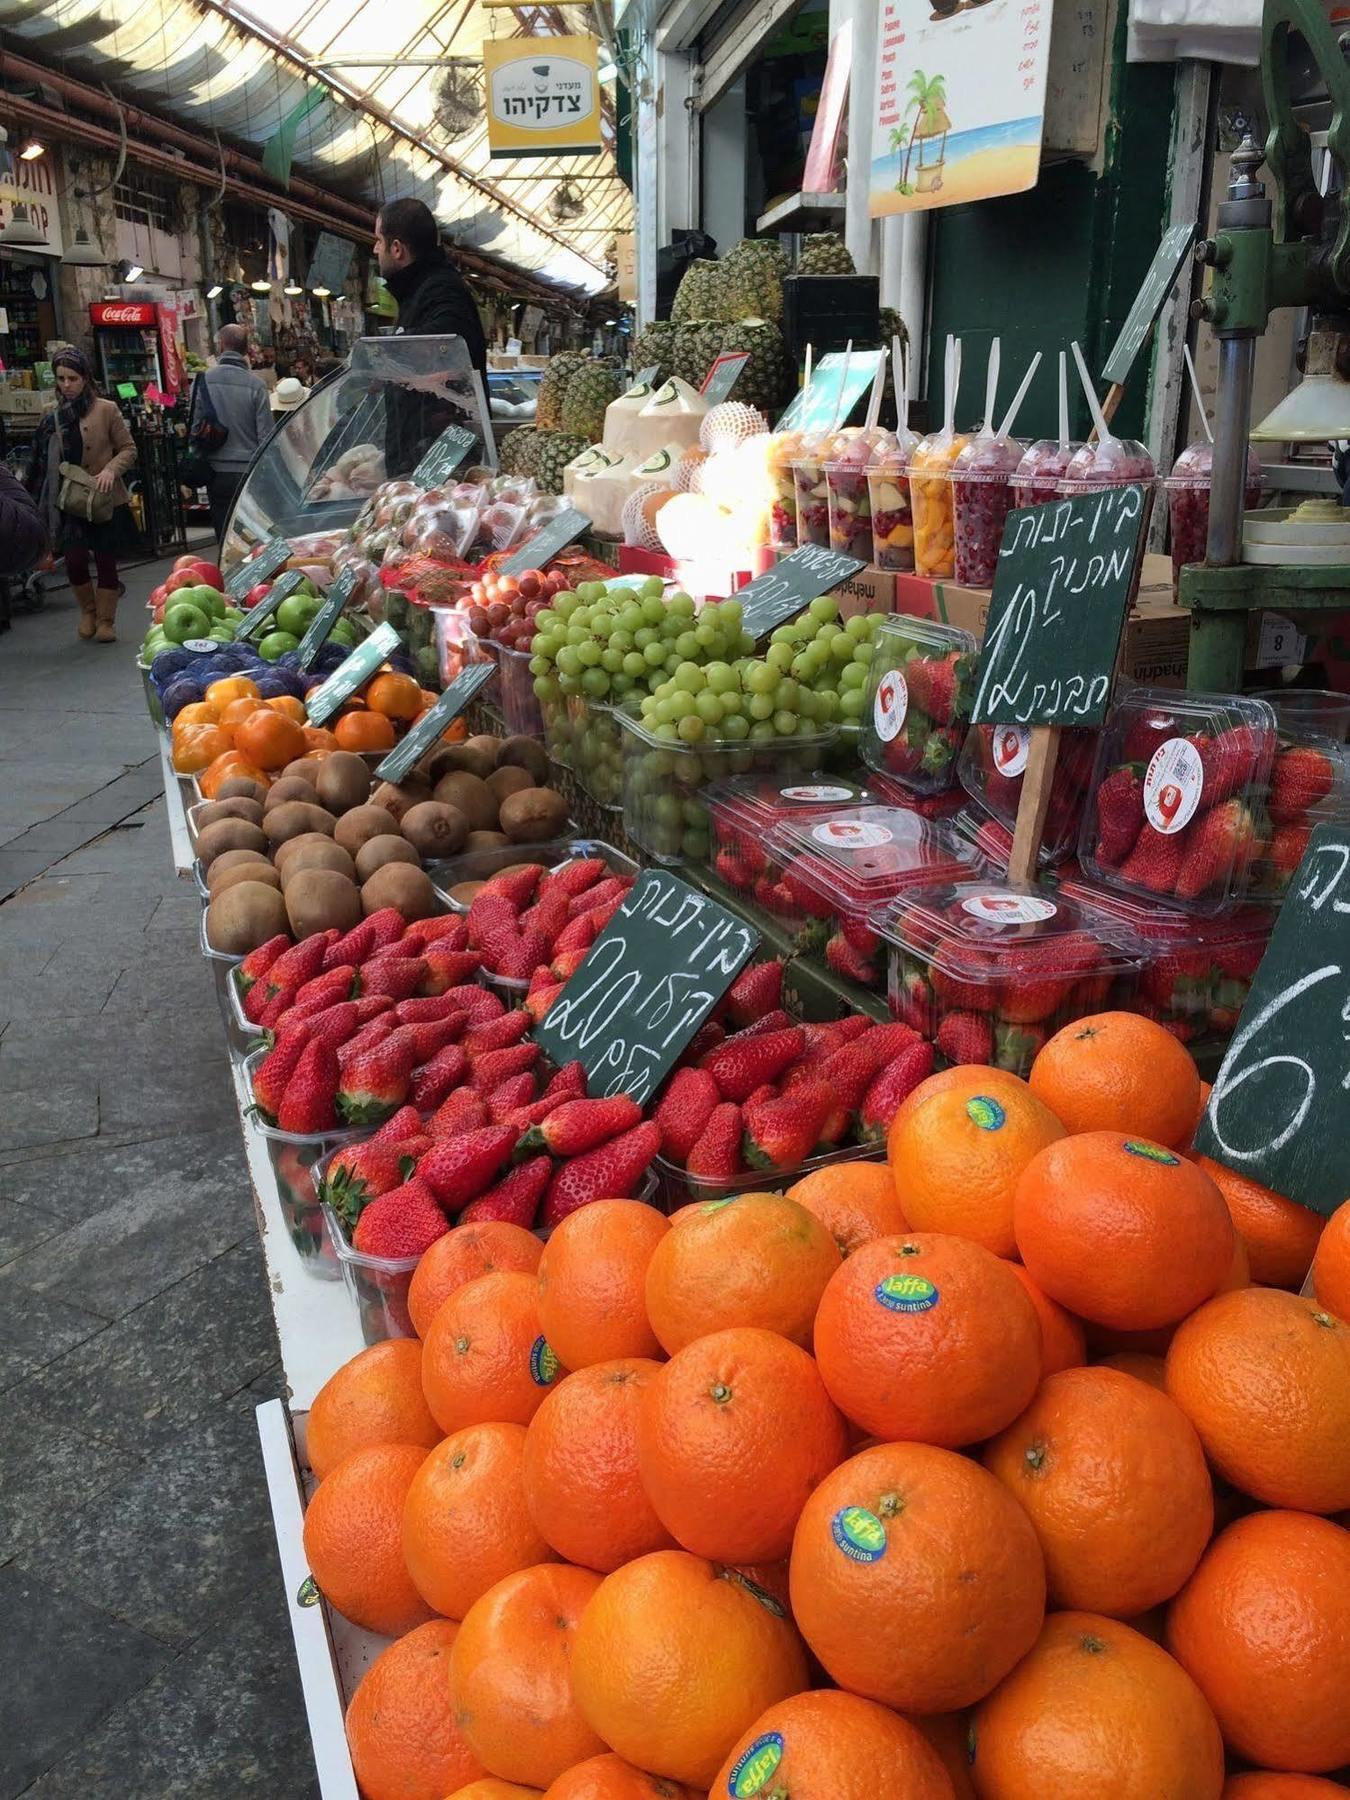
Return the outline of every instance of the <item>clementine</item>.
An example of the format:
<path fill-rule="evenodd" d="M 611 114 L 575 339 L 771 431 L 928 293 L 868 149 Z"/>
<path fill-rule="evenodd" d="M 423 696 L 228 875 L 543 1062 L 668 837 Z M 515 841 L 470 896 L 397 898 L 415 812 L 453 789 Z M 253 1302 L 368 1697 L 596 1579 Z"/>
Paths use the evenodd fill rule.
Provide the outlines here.
<path fill-rule="evenodd" d="M 240 675 L 234 675 L 215 680 L 205 690 L 204 699 L 207 704 L 214 705 L 220 712 L 231 701 L 245 696 L 256 701 L 260 698 L 258 687 L 250 678 Z"/>
<path fill-rule="evenodd" d="M 482 1767 L 464 1740 L 454 1719 L 455 1704 L 448 1659 L 459 1626 L 440 1618 L 417 1627 L 383 1651 L 364 1674 L 347 1710 L 346 1731 L 354 1772 L 365 1800 L 441 1800 L 451 1788 L 483 1773 Z"/>
<path fill-rule="evenodd" d="M 320 1480 L 345 1457 L 357 1450 L 390 1443 L 417 1445 L 428 1451 L 443 1436 L 427 1407 L 421 1384 L 421 1347 L 412 1339 L 389 1339 L 364 1349 L 337 1370 L 317 1393 L 307 1417 L 306 1442 L 308 1464 Z"/>
<path fill-rule="evenodd" d="M 305 754 L 309 757 L 322 756 L 339 747 L 334 733 L 326 728 L 307 725 L 302 728 L 306 747 Z"/>
<path fill-rule="evenodd" d="M 448 1297 L 476 1277 L 497 1271 L 531 1274 L 538 1268 L 543 1247 L 539 1239 L 522 1227 L 503 1221 L 485 1221 L 452 1227 L 425 1251 L 414 1269 L 408 1292 L 408 1311 L 419 1338 L 425 1338 L 437 1311 Z"/>
<path fill-rule="evenodd" d="M 391 719 L 380 713 L 361 709 L 339 716 L 333 729 L 333 736 L 339 748 L 355 752 L 391 749 L 397 739 Z"/>
<path fill-rule="evenodd" d="M 284 694 L 267 699 L 263 704 L 276 711 L 282 713 L 285 717 L 302 726 L 307 722 L 307 715 L 303 701 L 296 696 L 289 694 Z"/>
<path fill-rule="evenodd" d="M 887 1137 L 887 1153 L 889 1159 L 890 1139 L 902 1126 L 903 1121 L 932 1094 L 953 1090 L 969 1093 L 969 1083 L 972 1073 L 980 1074 L 982 1090 L 1000 1097 L 1005 1091 L 1015 1096 L 1026 1092 L 1026 1082 L 1010 1072 L 992 1067 L 974 1070 L 970 1065 L 956 1065 L 929 1076 L 908 1094 L 891 1120 Z"/>
<path fill-rule="evenodd" d="M 178 774 L 196 774 L 206 770 L 211 763 L 231 748 L 230 738 L 220 726 L 213 724 L 189 725 L 173 734 L 171 749 L 171 762 Z"/>
<path fill-rule="evenodd" d="M 1045 1577 L 1041 1550 L 1027 1515 L 993 1477 L 966 1457 L 919 1443 L 891 1443 L 864 1450 L 828 1475 L 806 1504 L 796 1529 L 789 1579 L 793 1614 L 810 1648 L 839 1685 L 882 1704 L 922 1713 L 953 1711 L 985 1696 L 1034 1643 L 1044 1615 Z"/>
<path fill-rule="evenodd" d="M 1162 1145 L 1104 1130 L 1062 1139 L 1034 1157 L 1019 1177 L 1013 1206 L 1018 1255 L 1035 1281 L 1051 1298 L 1086 1320 L 1120 1330 L 1148 1329 L 1176 1322 L 1214 1293 L 1232 1264 L 1234 1231 L 1220 1192 L 1203 1172 Z"/>
<path fill-rule="evenodd" d="M 270 703 L 246 696 L 228 702 L 221 711 L 217 723 L 231 734 L 232 743 L 234 730 L 258 708 Z"/>
<path fill-rule="evenodd" d="M 1108 1130 L 1145 1138 L 1176 1150 L 1189 1142 L 1199 1103 L 1200 1077 L 1188 1049 L 1158 1023 L 1135 1012 L 1112 1011 L 1079 1018 L 1054 1034 L 1036 1055 L 1028 1079 L 1031 1091 L 1062 1121 L 1069 1134 Z"/>
<path fill-rule="evenodd" d="M 1144 1382 L 1161 1392 L 1166 1392 L 1164 1357 L 1138 1351 L 1121 1351 L 1106 1357 L 1097 1366 L 1114 1369 Z"/>
<path fill-rule="evenodd" d="M 414 1585 L 430 1607 L 451 1619 L 462 1619 L 473 1603 L 498 1581 L 517 1570 L 553 1560 L 553 1552 L 532 1524 L 525 1502 L 522 1473 L 526 1429 L 518 1424 L 488 1423 L 469 1426 L 445 1439 L 426 1457 L 409 1490 L 403 1518 L 403 1553 Z"/>
<path fill-rule="evenodd" d="M 477 1778 L 448 1796 L 446 1800 L 542 1800 L 543 1790 L 535 1787 L 528 1787 L 491 1776 Z"/>
<path fill-rule="evenodd" d="M 305 1514 L 303 1536 L 305 1552 L 314 1581 L 327 1600 L 356 1625 L 386 1635 L 395 1636 L 427 1620 L 431 1614 L 409 1577 L 402 1554 L 402 1521 L 407 1492 L 427 1452 L 420 1446 L 391 1444 L 356 1451 L 332 1469 L 312 1496 Z"/>
<path fill-rule="evenodd" d="M 422 1371 L 424 1392 L 432 1415 L 447 1433 L 473 1423 L 500 1421 L 527 1424 L 552 1385 L 566 1373 L 540 1330 L 534 1277 L 522 1273 L 499 1271 L 474 1278 L 449 1296 L 435 1314 L 424 1341 Z"/>
<path fill-rule="evenodd" d="M 979 1800 L 971 1774 L 968 1738 L 968 1715 L 963 1712 L 918 1716 L 913 1721 L 936 1752 L 953 1788 L 955 1800 Z"/>
<path fill-rule="evenodd" d="M 686 1551 L 728 1563 L 772 1562 L 788 1556 L 797 1519 L 810 1493 L 845 1454 L 845 1427 L 808 1352 L 773 1332 L 748 1327 L 713 1333 L 686 1346 L 654 1372 L 642 1403 L 637 1440 L 642 1484 L 661 1523 Z"/>
<path fill-rule="evenodd" d="M 1230 1777 L 1223 1790 L 1221 1800 L 1344 1800 L 1346 1789 L 1342 1784 L 1314 1776 L 1266 1771 L 1252 1771 Z"/>
<path fill-rule="evenodd" d="M 606 1573 L 638 1556 L 673 1545 L 642 1485 L 638 1459 L 638 1423 L 644 1397 L 659 1366 L 648 1359 L 632 1358 L 596 1364 L 565 1377 L 548 1395 L 530 1422 L 525 1441 L 523 1479 L 525 1501 L 538 1534 L 568 1561 Z"/>
<path fill-rule="evenodd" d="M 646 1316 L 645 1275 L 656 1246 L 670 1229 L 667 1220 L 650 1205 L 627 1199 L 605 1199 L 577 1209 L 556 1227 L 538 1263 L 539 1314 L 546 1337 L 564 1363 L 574 1370 L 624 1357 L 659 1358 L 662 1349 Z"/>
<path fill-rule="evenodd" d="M 954 1236 L 915 1234 L 878 1239 L 854 1253 L 831 1279 L 820 1302 L 815 1325 L 815 1350 L 820 1373 L 831 1399 L 849 1419 L 877 1438 L 912 1439 L 953 1448 L 980 1441 L 1010 1423 L 1030 1400 L 1040 1378 L 1041 1332 L 1033 1305 L 1010 1266 L 976 1243 Z"/>
<path fill-rule="evenodd" d="M 252 780 L 265 789 L 270 786 L 270 776 L 266 773 L 240 756 L 231 748 L 215 758 L 198 776 L 198 784 L 205 799 L 214 799 L 219 788 L 227 779 L 240 778 Z"/>
<path fill-rule="evenodd" d="M 573 1646 L 572 1675 L 577 1698 L 587 1722 L 621 1757 L 655 1774 L 705 1790 L 738 1737 L 770 1704 L 807 1688 L 807 1660 L 796 1632 L 773 1597 L 735 1573 L 675 1549 L 640 1557 L 605 1577 L 585 1612 Z"/>
<path fill-rule="evenodd" d="M 171 736 L 176 738 L 181 731 L 185 731 L 190 725 L 217 724 L 221 722 L 225 707 L 209 701 L 191 702 L 181 708 L 175 716 L 171 728 Z"/>
<path fill-rule="evenodd" d="M 678 1783 L 642 1771 L 611 1752 L 578 1763 L 560 1776 L 547 1790 L 544 1800 L 704 1800 L 704 1796 Z"/>
<path fill-rule="evenodd" d="M 573 1764 L 606 1748 L 579 1709 L 573 1683 L 579 1621 L 602 1581 L 595 1573 L 552 1562 L 512 1573 L 486 1592 L 468 1611 L 451 1652 L 451 1673 L 456 1692 L 458 1724 L 487 1771 L 504 1779 L 545 1787 Z"/>
<path fill-rule="evenodd" d="M 1041 1330 L 1041 1357 L 1040 1370 L 1042 1378 L 1066 1368 L 1082 1365 L 1086 1360 L 1085 1332 L 1081 1322 L 1042 1292 L 1020 1263 L 1009 1262 L 1007 1266 L 1017 1278 L 1033 1304 Z"/>
<path fill-rule="evenodd" d="M 1337 1525 L 1301 1512 L 1255 1512 L 1232 1523 L 1215 1539 L 1190 1581 L 1172 1603 L 1167 1626 L 1168 1647 L 1199 1685 L 1218 1718 L 1226 1741 L 1238 1755 L 1267 1768 L 1321 1774 L 1350 1762 L 1350 1533 Z"/>
<path fill-rule="evenodd" d="M 1325 1223 L 1320 1215 L 1284 1197 L 1247 1176 L 1205 1156 L 1198 1156 L 1195 1163 L 1213 1180 L 1223 1196 L 1234 1225 L 1247 1251 L 1251 1280 L 1257 1284 L 1296 1289 L 1303 1285 Z"/>
<path fill-rule="evenodd" d="M 1326 1221 L 1317 1246 L 1312 1268 L 1313 1289 L 1320 1305 L 1350 1324 L 1350 1201 L 1346 1201 Z"/>
<path fill-rule="evenodd" d="M 278 771 L 289 762 L 303 756 L 306 748 L 301 726 L 293 720 L 267 706 L 259 706 L 234 728 L 234 747 L 251 762 L 270 771 Z"/>
<path fill-rule="evenodd" d="M 1195 1682 L 1164 1650 L 1122 1622 L 1082 1610 L 1050 1615 L 1032 1651 L 977 1709 L 970 1729 L 976 1787 L 983 1800 L 1028 1800 L 1053 1795 L 1055 1800 L 1183 1800 L 1220 1800 L 1224 1777 L 1223 1744 L 1215 1718 Z"/>
<path fill-rule="evenodd" d="M 392 719 L 411 721 L 422 708 L 421 691 L 417 682 L 410 676 L 387 672 L 376 675 L 367 688 L 364 697 L 366 706 L 372 711 Z"/>
<path fill-rule="evenodd" d="M 796 1694 L 766 1709 L 733 1745 L 712 1785 L 713 1795 L 790 1794 L 793 1800 L 915 1800 L 952 1800 L 953 1789 L 938 1756 L 919 1729 L 886 1708 L 846 1692 L 827 1690 Z"/>
<path fill-rule="evenodd" d="M 845 1257 L 874 1238 L 910 1229 L 895 1192 L 895 1183 L 887 1164 L 861 1160 L 830 1163 L 814 1171 L 787 1190 L 787 1196 L 813 1213 L 833 1236 L 841 1255 Z"/>

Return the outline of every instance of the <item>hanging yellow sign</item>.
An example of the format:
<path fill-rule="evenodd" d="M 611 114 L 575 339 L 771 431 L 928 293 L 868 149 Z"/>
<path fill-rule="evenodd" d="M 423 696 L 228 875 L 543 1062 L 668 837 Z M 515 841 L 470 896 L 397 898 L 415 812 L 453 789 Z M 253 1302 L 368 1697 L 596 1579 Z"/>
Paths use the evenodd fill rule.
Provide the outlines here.
<path fill-rule="evenodd" d="M 591 35 L 566 37 L 485 39 L 482 44 L 486 90 L 489 152 L 492 159 L 598 153 L 601 149 L 600 94 L 597 72 L 597 40 Z"/>

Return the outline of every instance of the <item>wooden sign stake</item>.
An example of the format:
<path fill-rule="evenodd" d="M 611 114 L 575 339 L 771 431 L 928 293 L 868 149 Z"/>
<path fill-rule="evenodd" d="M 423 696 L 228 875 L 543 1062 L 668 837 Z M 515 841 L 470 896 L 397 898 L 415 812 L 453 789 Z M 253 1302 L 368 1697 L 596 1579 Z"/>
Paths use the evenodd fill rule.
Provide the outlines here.
<path fill-rule="evenodd" d="M 1060 728 L 1049 726 L 1031 727 L 1027 763 L 1023 779 L 1009 864 L 1009 876 L 1014 882 L 1029 883 L 1035 880 L 1039 853 L 1051 796 L 1060 743 Z"/>

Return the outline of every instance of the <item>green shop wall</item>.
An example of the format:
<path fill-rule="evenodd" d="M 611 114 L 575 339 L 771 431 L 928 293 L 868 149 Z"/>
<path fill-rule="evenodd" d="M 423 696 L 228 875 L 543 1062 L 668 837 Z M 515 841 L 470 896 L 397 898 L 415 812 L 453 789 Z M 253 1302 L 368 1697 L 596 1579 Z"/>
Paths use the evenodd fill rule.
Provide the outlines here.
<path fill-rule="evenodd" d="M 1016 433 L 1025 439 L 1057 435 L 1056 353 L 1077 338 L 1091 370 L 1101 369 L 1164 231 L 1174 84 L 1172 65 L 1127 65 L 1124 57 L 1125 7 L 1120 8 L 1102 174 L 1078 161 L 1043 166 L 1038 186 L 1023 194 L 933 211 L 930 251 L 931 315 L 928 380 L 928 418 L 940 424 L 945 338 L 950 331 L 963 339 L 963 369 L 956 423 L 969 427 L 982 411 L 986 360 L 991 336 L 1001 336 L 1001 402 L 1006 405 L 1036 349 L 1044 358 L 1016 423 Z M 1114 423 L 1120 435 L 1142 435 L 1150 347 L 1139 358 Z M 1088 411 L 1070 360 L 1071 423 L 1075 436 L 1087 435 Z"/>

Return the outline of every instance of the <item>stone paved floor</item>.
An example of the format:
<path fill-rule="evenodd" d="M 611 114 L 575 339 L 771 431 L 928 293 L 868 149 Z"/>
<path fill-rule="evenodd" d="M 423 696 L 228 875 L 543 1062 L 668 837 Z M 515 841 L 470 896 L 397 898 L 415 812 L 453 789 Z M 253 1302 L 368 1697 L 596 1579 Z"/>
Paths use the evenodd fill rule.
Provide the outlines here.
<path fill-rule="evenodd" d="M 160 569 L 130 571 L 118 646 L 80 644 L 68 591 L 0 637 L 0 1672 L 0 1800 L 224 1800 L 245 1795 L 308 1800 L 317 1792 L 272 1538 L 253 1408 L 280 1388 L 280 1371 L 213 987 L 196 945 L 198 901 L 172 868 L 154 741 L 134 663 L 147 594 Z"/>

